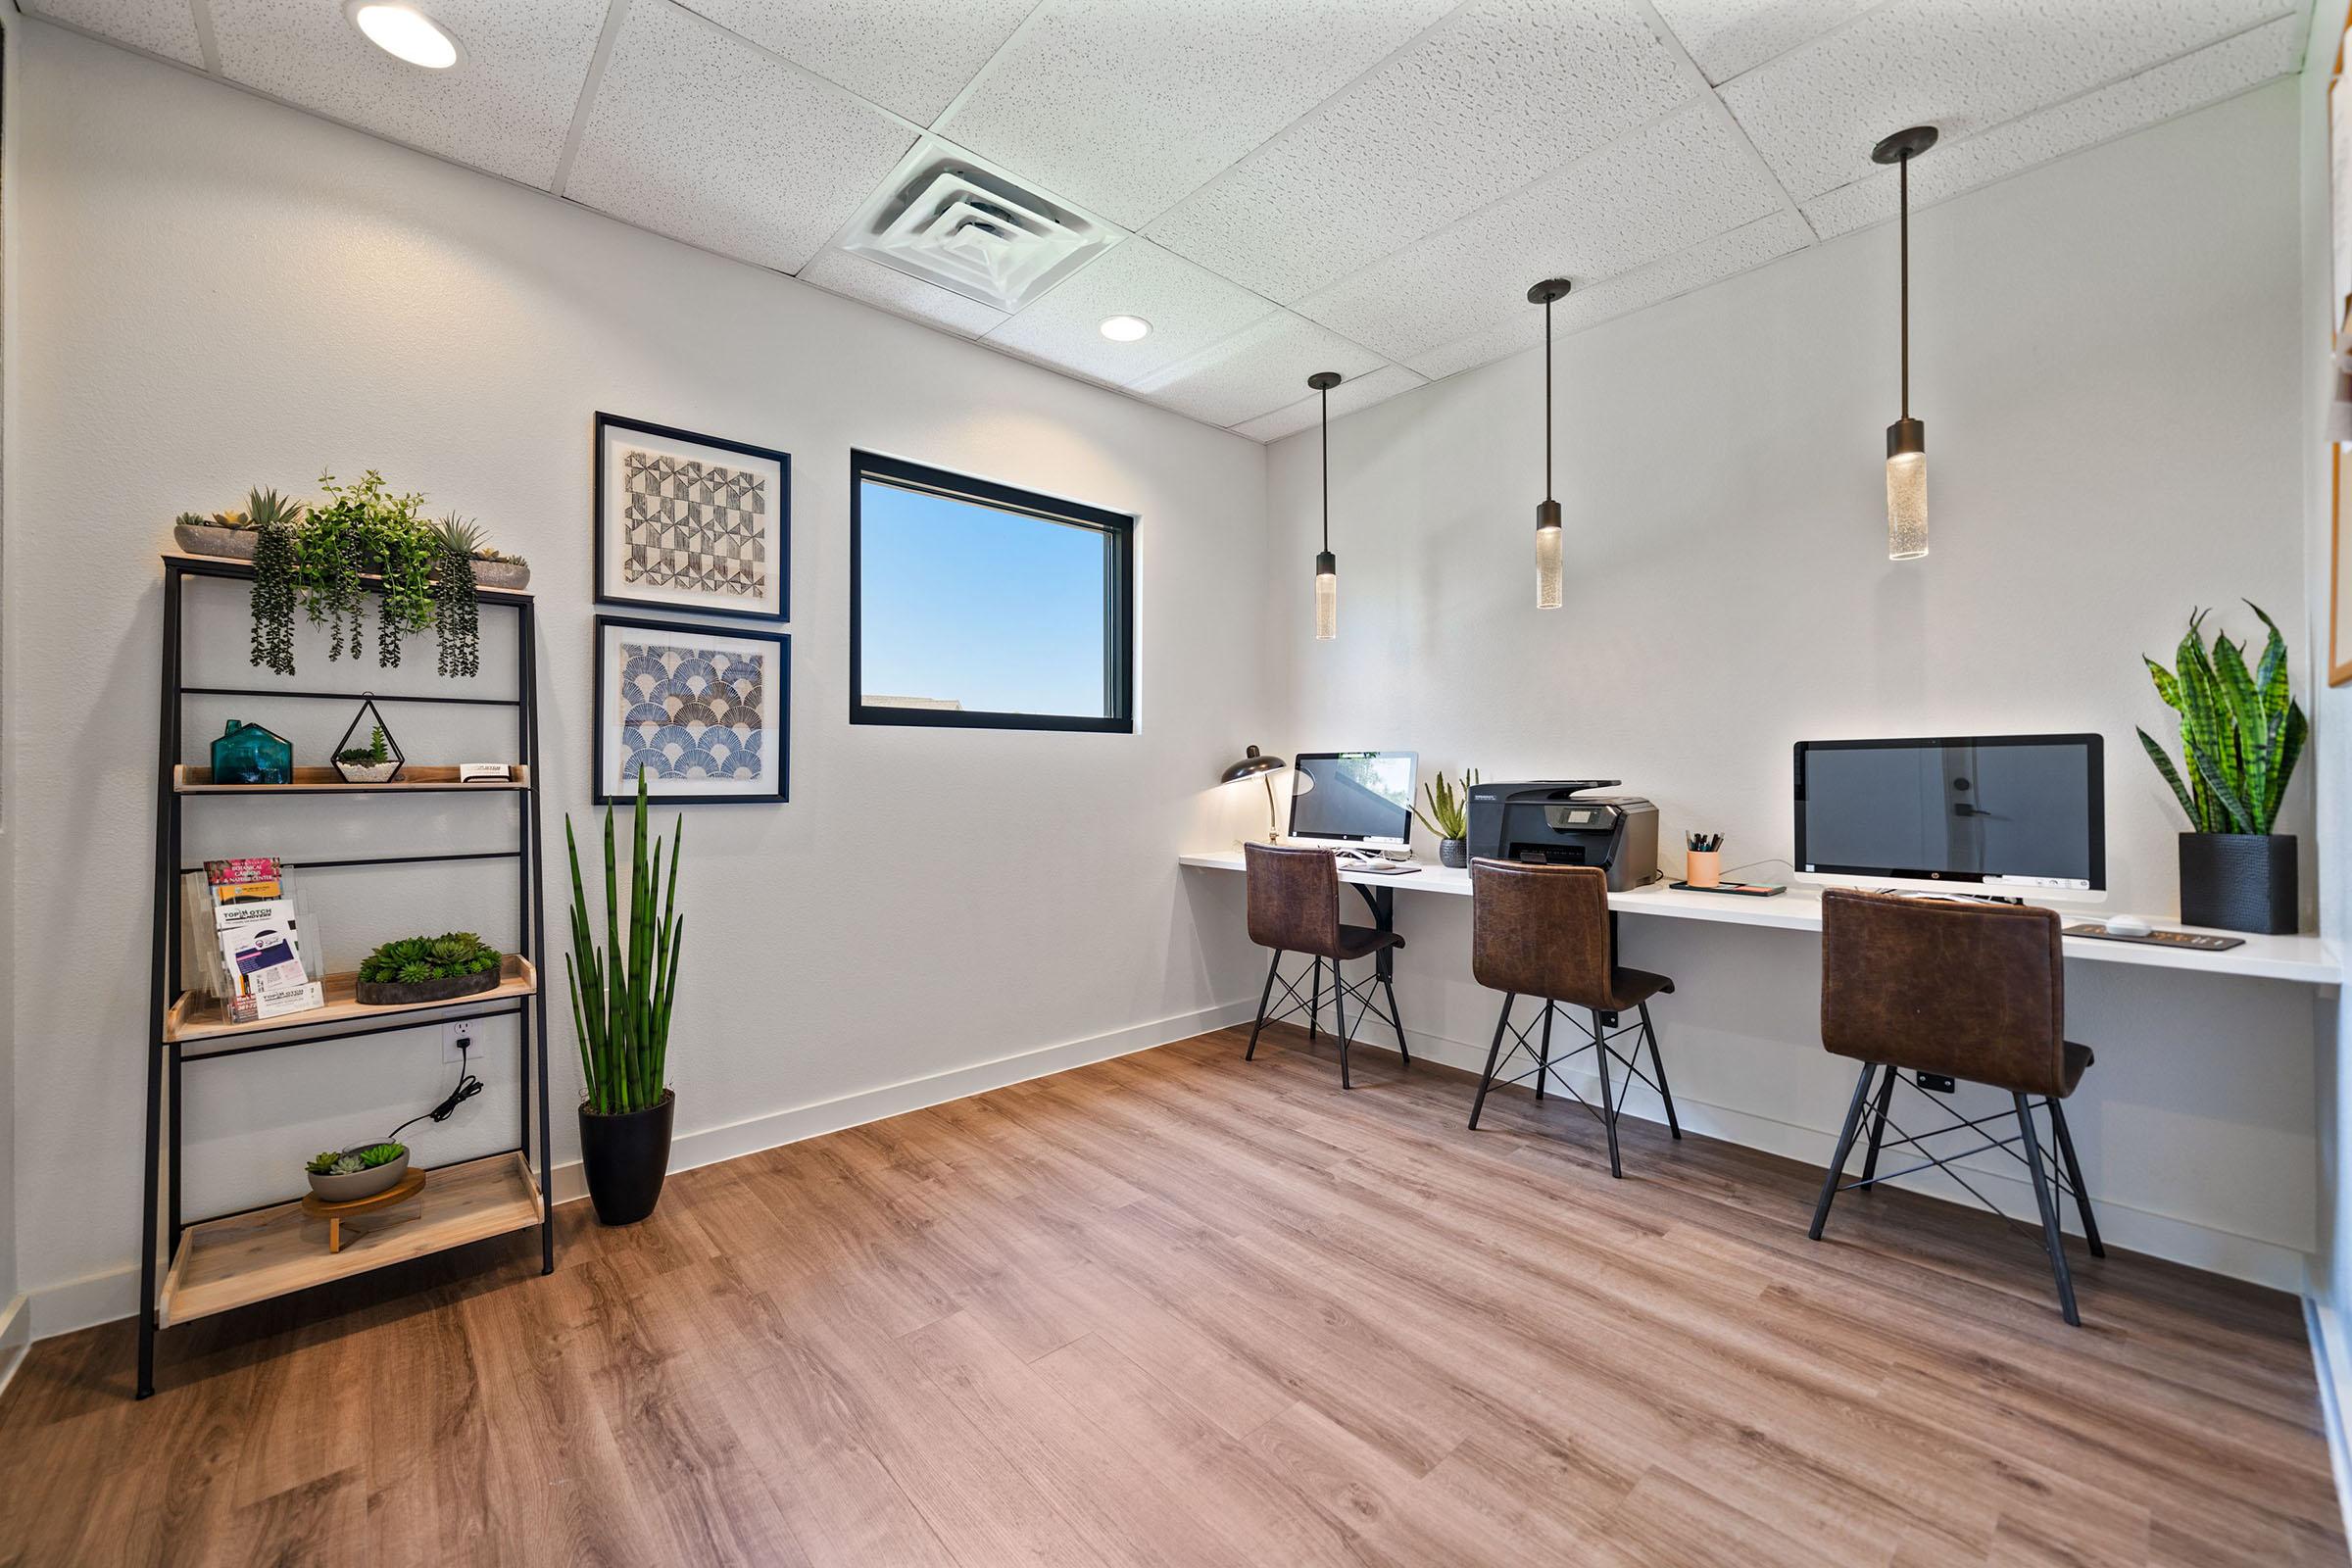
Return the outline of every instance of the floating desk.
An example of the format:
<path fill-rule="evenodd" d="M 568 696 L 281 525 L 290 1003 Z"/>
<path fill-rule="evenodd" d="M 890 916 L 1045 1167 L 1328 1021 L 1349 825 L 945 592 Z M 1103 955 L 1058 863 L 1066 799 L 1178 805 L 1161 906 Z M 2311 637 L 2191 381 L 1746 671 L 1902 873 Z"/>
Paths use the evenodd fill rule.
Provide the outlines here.
<path fill-rule="evenodd" d="M 2335 944 L 2315 935 L 2275 936 L 2230 932 L 2214 933 L 2244 938 L 2242 946 L 2215 954 L 2090 938 L 2063 938 L 2065 956 L 2070 959 L 2314 984 L 2335 984 L 2343 977 Z M 1611 910 L 1621 913 L 1819 933 L 1823 922 L 1818 891 L 1799 886 L 1778 897 L 1764 898 L 1677 890 L 1661 882 L 1608 896 Z M 1468 898 L 1471 891 L 1469 871 L 1417 861 L 1418 870 L 1399 875 L 1341 869 L 1341 880 L 1357 886 L 1386 929 L 1394 891 Z M 1183 866 L 1235 873 L 1244 870 L 1243 855 L 1237 850 L 1180 856 Z M 2150 917 L 2151 922 L 2170 929 L 2200 930 Z"/>

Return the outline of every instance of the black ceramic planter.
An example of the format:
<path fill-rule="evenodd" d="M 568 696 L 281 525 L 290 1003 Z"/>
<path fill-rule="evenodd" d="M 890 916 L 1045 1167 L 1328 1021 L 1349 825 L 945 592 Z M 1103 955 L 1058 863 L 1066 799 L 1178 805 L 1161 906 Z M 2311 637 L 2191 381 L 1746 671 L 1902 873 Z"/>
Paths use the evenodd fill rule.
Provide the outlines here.
<path fill-rule="evenodd" d="M 614 1226 L 639 1222 L 654 1210 L 662 1187 L 672 1140 L 674 1092 L 665 1092 L 659 1104 L 643 1110 L 609 1114 L 592 1113 L 583 1103 L 578 1112 L 585 1178 L 600 1222 Z"/>
<path fill-rule="evenodd" d="M 2299 924 L 2296 839 L 2291 835 L 2181 833 L 2179 854 L 2181 920 L 2186 924 L 2265 934 L 2293 934 Z"/>

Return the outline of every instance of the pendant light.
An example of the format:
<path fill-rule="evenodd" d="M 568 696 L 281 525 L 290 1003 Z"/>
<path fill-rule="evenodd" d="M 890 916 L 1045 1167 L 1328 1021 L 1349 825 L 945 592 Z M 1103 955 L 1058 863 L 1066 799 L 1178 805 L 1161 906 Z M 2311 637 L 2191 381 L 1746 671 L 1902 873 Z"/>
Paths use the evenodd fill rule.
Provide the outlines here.
<path fill-rule="evenodd" d="M 1897 166 L 1900 196 L 1899 240 L 1901 278 L 1901 416 L 1886 432 L 1886 476 L 1888 558 L 1896 562 L 1924 558 L 1930 552 L 1924 422 L 1912 417 L 1909 405 L 1908 165 L 1912 158 L 1934 147 L 1939 135 L 1936 126 L 1921 125 L 1900 130 L 1878 143 L 1871 154 L 1874 162 Z"/>
<path fill-rule="evenodd" d="M 1562 607 L 1563 537 L 1560 506 L 1552 494 L 1553 460 L 1552 361 L 1551 304 L 1569 294 L 1572 285 L 1567 278 L 1550 278 L 1529 288 L 1528 301 L 1541 304 L 1544 310 L 1544 450 L 1545 497 L 1538 506 L 1536 534 L 1537 585 L 1537 609 L 1558 609 Z"/>
<path fill-rule="evenodd" d="M 1336 639 L 1337 602 L 1336 558 L 1329 548 L 1329 458 L 1328 392 L 1344 380 L 1339 372 L 1323 371 L 1309 376 L 1307 385 L 1321 395 L 1323 506 L 1322 549 L 1315 559 L 1314 600 L 1316 640 Z"/>

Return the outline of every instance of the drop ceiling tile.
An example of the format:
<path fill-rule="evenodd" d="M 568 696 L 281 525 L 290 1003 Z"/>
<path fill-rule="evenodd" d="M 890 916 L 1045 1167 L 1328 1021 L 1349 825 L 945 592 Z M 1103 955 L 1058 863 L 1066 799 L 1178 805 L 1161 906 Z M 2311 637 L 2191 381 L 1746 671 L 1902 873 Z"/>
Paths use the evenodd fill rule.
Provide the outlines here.
<path fill-rule="evenodd" d="M 1917 161 L 1911 172 L 1912 202 L 1916 210 L 2068 154 L 2187 113 L 2298 70 L 2301 60 L 2306 19 L 2298 13 L 2109 86 L 2022 118 L 1949 146 L 1940 145 Z M 1871 176 L 1803 204 L 1806 218 L 1824 239 L 1897 217 L 1898 187 L 1893 171 L 1876 170 Z"/>
<path fill-rule="evenodd" d="M 1692 97 L 1691 81 L 1632 0 L 1472 0 L 1422 39 L 1147 227 L 1151 238 L 1286 305 L 1590 152 Z"/>
<path fill-rule="evenodd" d="M 1869 151 L 1880 138 L 1911 123 L 1934 123 L 1954 141 L 2221 40 L 2290 12 L 2290 0 L 2140 0 L 2127 9 L 2082 0 L 1896 0 L 1727 84 L 1721 95 L 1792 195 L 1802 202 L 1872 173 Z"/>
<path fill-rule="evenodd" d="M 1812 244 L 1813 235 L 1801 220 L 1784 210 L 1634 270 L 1574 293 L 1553 307 L 1553 335 L 1561 337 L 1751 270 Z M 1499 318 L 1494 325 L 1458 342 L 1412 357 L 1410 368 L 1435 380 L 1537 347 L 1543 341 L 1544 312 L 1525 303 L 1518 314 Z"/>
<path fill-rule="evenodd" d="M 1712 83 L 1720 83 L 1827 32 L 1869 8 L 1877 0 L 1652 0 L 1661 18 Z"/>
<path fill-rule="evenodd" d="M 798 271 L 853 214 L 915 139 L 901 122 L 662 0 L 634 0 L 607 66 L 566 184 L 565 195 L 617 218 L 729 256 L 787 271 Z"/>
<path fill-rule="evenodd" d="M 797 274 L 803 281 L 965 337 L 979 336 L 1007 319 L 1005 313 L 889 267 L 838 249 L 827 249 Z"/>
<path fill-rule="evenodd" d="M 921 123 L 931 123 L 1034 8 L 1036 0 L 893 0 L 885 7 L 868 0 L 687 0 L 688 8 L 870 100 Z"/>
<path fill-rule="evenodd" d="M 1330 413 L 1333 418 L 1355 413 L 1426 384 L 1424 377 L 1398 365 L 1386 365 L 1334 388 L 1330 395 Z M 1232 427 L 1237 434 L 1267 444 L 1318 424 L 1322 413 L 1320 397 L 1312 393 L 1298 402 Z"/>
<path fill-rule="evenodd" d="M 1305 318 L 1278 310 L 1224 341 L 1137 383 L 1133 390 L 1152 401 L 1207 423 L 1231 427 L 1298 401 L 1310 374 L 1332 369 L 1347 377 L 1369 373 L 1383 363 L 1378 355 Z"/>
<path fill-rule="evenodd" d="M 22 9 L 29 15 L 63 23 L 110 40 L 202 69 L 202 51 L 189 0 L 21 0 Z"/>
<path fill-rule="evenodd" d="M 1131 229 L 1145 223 L 1407 41 L 1444 14 L 1453 0 L 1197 0 L 1185 5 L 1115 0 L 1050 0 L 938 128 L 960 144 L 1011 167 Z"/>
<path fill-rule="evenodd" d="M 990 341 L 1041 361 L 1122 386 L 1131 385 L 1176 362 L 1215 344 L 1275 310 L 1276 306 L 1140 238 L 1130 237 L 989 333 Z M 1139 316 L 1152 324 L 1150 335 L 1132 343 L 1111 342 L 1101 334 L 1100 323 L 1118 313 Z"/>
<path fill-rule="evenodd" d="M 466 58 L 448 71 L 428 71 L 401 62 L 368 42 L 330 0 L 209 0 L 221 75 L 270 95 L 397 141 L 541 188 L 552 183 L 607 12 L 603 0 L 432 0 L 431 15 L 460 42 Z"/>
<path fill-rule="evenodd" d="M 1780 193 L 1716 105 L 1702 100 L 1669 116 L 1502 201 L 1301 301 L 1296 310 L 1393 359 L 1403 360 L 1474 334 L 1505 316 L 1527 313 L 1526 289 L 1541 278 L 1564 275 L 1582 289 L 1784 208 Z"/>

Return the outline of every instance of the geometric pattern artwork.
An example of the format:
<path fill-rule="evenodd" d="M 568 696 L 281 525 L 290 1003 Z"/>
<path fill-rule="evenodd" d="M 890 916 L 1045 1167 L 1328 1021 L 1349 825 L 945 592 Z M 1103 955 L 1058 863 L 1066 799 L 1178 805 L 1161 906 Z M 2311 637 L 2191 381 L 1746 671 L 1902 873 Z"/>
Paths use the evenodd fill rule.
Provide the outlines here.
<path fill-rule="evenodd" d="M 767 592 L 767 522 L 769 505 L 764 474 L 632 448 L 621 453 L 624 494 L 622 576 L 624 581 L 761 601 Z"/>
<path fill-rule="evenodd" d="M 763 656 L 676 645 L 623 642 L 619 646 L 621 672 L 615 690 L 622 754 L 619 776 L 632 784 L 642 771 L 649 779 L 757 780 L 761 777 L 765 707 Z"/>

